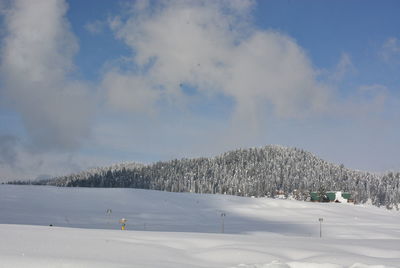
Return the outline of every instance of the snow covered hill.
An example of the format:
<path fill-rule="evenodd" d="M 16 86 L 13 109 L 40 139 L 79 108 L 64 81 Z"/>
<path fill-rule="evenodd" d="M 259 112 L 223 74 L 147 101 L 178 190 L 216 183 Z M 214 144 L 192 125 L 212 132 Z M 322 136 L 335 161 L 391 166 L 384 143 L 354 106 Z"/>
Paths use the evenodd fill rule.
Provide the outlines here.
<path fill-rule="evenodd" d="M 369 206 L 356 206 L 348 204 L 318 203 L 262 198 L 249 198 L 236 196 L 163 192 L 147 190 L 108 188 L 61 188 L 45 186 L 26 186 L 0 185 L 0 267 L 284 267 L 359 267 L 400 267 L 400 212 Z M 127 231 L 120 231 L 119 218 L 127 218 Z M 321 239 L 318 218 L 323 218 Z"/>
<path fill-rule="evenodd" d="M 305 200 L 311 191 L 329 190 L 349 192 L 356 203 L 364 203 L 370 200 L 375 206 L 385 206 L 390 209 L 399 207 L 400 201 L 400 173 L 389 172 L 381 175 L 347 169 L 342 165 L 329 163 L 308 152 L 300 149 L 272 145 L 264 147 L 234 150 L 212 158 L 177 159 L 165 162 L 159 162 L 147 165 L 131 164 L 124 164 L 111 166 L 45 180 L 29 182 L 13 182 L 17 184 L 30 184 L 75 187 L 116 187 L 161 190 L 176 192 L 211 193 L 226 194 L 242 196 L 274 197 L 277 191 L 282 191 L 287 195 L 295 196 L 299 200 Z"/>

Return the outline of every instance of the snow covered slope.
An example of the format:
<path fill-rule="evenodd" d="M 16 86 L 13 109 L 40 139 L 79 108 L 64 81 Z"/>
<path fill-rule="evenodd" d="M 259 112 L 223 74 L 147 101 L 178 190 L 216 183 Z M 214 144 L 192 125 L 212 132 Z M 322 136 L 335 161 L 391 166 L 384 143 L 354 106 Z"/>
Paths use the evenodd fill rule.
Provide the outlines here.
<path fill-rule="evenodd" d="M 336 267 L 400 267 L 400 213 L 370 206 L 357 206 L 346 204 L 324 204 L 262 198 L 247 198 L 234 196 L 175 193 L 132 189 L 96 188 L 59 188 L 53 187 L 0 185 L 0 267 Z M 119 230 L 118 220 L 123 217 L 127 219 L 127 231 Z M 319 225 L 318 218 L 322 218 L 322 238 L 319 238 Z M 223 235 L 221 213 L 225 213 Z M 112 212 L 106 213 L 109 208 Z"/>

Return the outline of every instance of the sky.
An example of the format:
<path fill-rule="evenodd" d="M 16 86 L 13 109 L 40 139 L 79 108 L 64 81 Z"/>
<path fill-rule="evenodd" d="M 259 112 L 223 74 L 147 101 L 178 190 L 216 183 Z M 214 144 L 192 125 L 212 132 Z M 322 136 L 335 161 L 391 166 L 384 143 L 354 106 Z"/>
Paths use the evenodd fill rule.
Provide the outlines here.
<path fill-rule="evenodd" d="M 307 150 L 328 161 L 354 169 L 376 172 L 400 171 L 400 32 L 400 1 L 357 1 L 229 0 L 213 1 L 167 0 L 163 1 L 59 0 L 0 0 L 0 181 L 43 178 L 67 174 L 93 167 L 122 162 L 148 163 L 186 157 L 214 156 L 229 150 L 275 144 Z"/>

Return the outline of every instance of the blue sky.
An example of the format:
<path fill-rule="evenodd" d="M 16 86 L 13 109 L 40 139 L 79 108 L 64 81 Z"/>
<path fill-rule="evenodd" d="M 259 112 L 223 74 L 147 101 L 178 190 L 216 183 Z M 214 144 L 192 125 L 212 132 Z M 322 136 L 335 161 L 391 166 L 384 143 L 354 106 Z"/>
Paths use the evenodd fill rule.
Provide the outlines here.
<path fill-rule="evenodd" d="M 185 157 L 212 156 L 231 149 L 277 144 L 302 148 L 332 162 L 351 168 L 379 172 L 400 169 L 399 148 L 400 90 L 400 21 L 398 14 L 400 3 L 396 1 L 155 1 L 62 0 L 12 1 L 0 0 L 1 31 L 0 102 L 0 174 L 2 179 L 31 178 L 64 174 L 95 166 L 125 161 L 149 162 Z"/>

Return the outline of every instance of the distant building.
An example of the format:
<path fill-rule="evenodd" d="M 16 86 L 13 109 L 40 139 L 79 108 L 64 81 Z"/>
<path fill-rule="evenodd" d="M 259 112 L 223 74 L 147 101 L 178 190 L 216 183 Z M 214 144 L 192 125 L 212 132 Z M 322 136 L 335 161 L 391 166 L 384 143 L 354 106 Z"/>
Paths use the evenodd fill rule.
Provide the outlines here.
<path fill-rule="evenodd" d="M 275 193 L 275 198 L 281 199 L 285 199 L 286 198 L 285 196 L 285 192 L 282 190 L 276 190 Z"/>
<path fill-rule="evenodd" d="M 332 202 L 341 202 L 339 203 L 351 202 L 351 194 L 346 192 L 336 191 L 330 191 L 326 192 L 327 201 Z M 311 192 L 310 195 L 310 200 L 313 202 L 321 202 L 323 198 L 322 199 L 319 192 Z"/>

